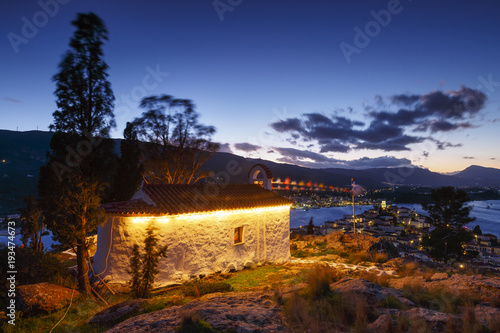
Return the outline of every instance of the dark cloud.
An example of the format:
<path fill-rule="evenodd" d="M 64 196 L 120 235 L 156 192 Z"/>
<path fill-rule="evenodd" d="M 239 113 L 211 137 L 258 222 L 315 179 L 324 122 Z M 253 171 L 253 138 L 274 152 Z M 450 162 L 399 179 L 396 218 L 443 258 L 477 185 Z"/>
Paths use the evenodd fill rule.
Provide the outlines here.
<path fill-rule="evenodd" d="M 355 169 L 378 168 L 391 167 L 412 166 L 410 160 L 405 158 L 397 158 L 393 156 L 384 156 L 373 158 L 364 157 L 356 160 L 349 161 L 330 158 L 322 154 L 309 151 L 305 151 L 292 148 L 288 148 L 274 147 L 273 149 L 282 155 L 282 157 L 278 158 L 278 161 L 291 164 L 314 168 L 351 168 Z"/>
<path fill-rule="evenodd" d="M 398 95 L 394 95 L 390 97 L 390 99 L 393 103 L 405 106 L 410 106 L 418 101 L 419 101 L 420 97 L 419 95 L 409 95 L 402 94 Z"/>
<path fill-rule="evenodd" d="M 463 159 L 475 159 L 475 157 L 469 156 L 464 156 Z"/>
<path fill-rule="evenodd" d="M 9 97 L 2 97 L 4 98 L 0 98 L 4 101 L 12 103 L 22 103 L 22 101 Z"/>
<path fill-rule="evenodd" d="M 293 160 L 295 162 L 300 162 L 306 159 L 312 160 L 314 162 L 318 162 L 322 163 L 327 162 L 333 163 L 334 162 L 338 162 L 338 160 L 330 158 L 324 155 L 310 151 L 305 151 L 293 148 L 288 148 L 274 147 L 273 149 L 285 157 L 289 160 Z"/>
<path fill-rule="evenodd" d="M 237 150 L 239 150 L 247 152 L 251 152 L 256 151 L 262 147 L 259 146 L 244 142 L 245 143 L 235 143 L 234 146 Z"/>
<path fill-rule="evenodd" d="M 461 144 L 455 144 L 434 139 L 432 135 L 441 132 L 447 132 L 474 127 L 471 121 L 484 106 L 486 101 L 486 95 L 479 91 L 463 86 L 460 90 L 452 91 L 434 91 L 423 95 L 407 94 L 392 95 L 387 99 L 389 107 L 381 96 L 375 96 L 375 105 L 365 105 L 366 115 L 369 121 L 367 123 L 336 115 L 329 116 L 319 113 L 306 113 L 300 117 L 290 118 L 269 124 L 276 132 L 289 134 L 293 139 L 294 144 L 300 141 L 317 143 L 321 153 L 334 152 L 346 153 L 352 150 L 366 149 L 388 151 L 399 151 L 410 150 L 409 145 L 419 143 L 428 140 L 434 141 L 438 149 L 442 149 L 461 146 Z M 411 133 L 423 133 L 419 136 Z"/>

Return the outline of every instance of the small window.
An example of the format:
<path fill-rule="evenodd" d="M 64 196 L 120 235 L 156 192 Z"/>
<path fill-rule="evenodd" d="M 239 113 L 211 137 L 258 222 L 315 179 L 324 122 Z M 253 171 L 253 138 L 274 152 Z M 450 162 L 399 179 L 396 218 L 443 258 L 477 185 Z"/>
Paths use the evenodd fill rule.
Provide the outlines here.
<path fill-rule="evenodd" d="M 238 227 L 234 229 L 234 244 L 244 243 L 243 242 L 243 227 Z"/>

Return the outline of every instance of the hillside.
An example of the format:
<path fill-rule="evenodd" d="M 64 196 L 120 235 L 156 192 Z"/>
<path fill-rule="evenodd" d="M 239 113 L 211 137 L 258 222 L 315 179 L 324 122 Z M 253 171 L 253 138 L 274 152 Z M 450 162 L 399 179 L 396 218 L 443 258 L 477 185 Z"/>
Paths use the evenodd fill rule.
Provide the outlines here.
<path fill-rule="evenodd" d="M 319 183 L 341 187 L 349 186 L 352 177 L 358 183 L 368 188 L 382 188 L 394 185 L 403 186 L 423 186 L 427 187 L 448 186 L 500 186 L 500 169 L 471 166 L 455 175 L 444 175 L 420 168 L 377 168 L 361 170 L 335 168 L 315 169 L 257 159 L 246 158 L 228 153 L 216 153 L 212 159 L 205 164 L 206 169 L 212 171 L 215 176 L 230 177 L 224 180 L 231 183 L 247 183 L 249 169 L 256 163 L 263 163 L 271 169 L 275 179 L 279 178 L 283 180 L 287 178 L 296 181 Z M 39 168 L 46 163 L 46 154 L 49 149 L 52 133 L 41 131 L 15 132 L 17 131 L 0 130 L 0 215 L 13 214 L 23 205 L 23 198 L 30 194 L 36 194 Z M 242 168 L 238 174 L 224 172 L 235 162 Z M 115 148 L 118 153 L 120 139 L 115 139 Z M 232 166 L 232 170 L 239 169 Z"/>
<path fill-rule="evenodd" d="M 497 186 L 500 179 L 500 169 L 482 167 L 482 166 L 473 165 L 456 174 L 457 177 L 470 181 L 474 181 L 476 186 Z"/>

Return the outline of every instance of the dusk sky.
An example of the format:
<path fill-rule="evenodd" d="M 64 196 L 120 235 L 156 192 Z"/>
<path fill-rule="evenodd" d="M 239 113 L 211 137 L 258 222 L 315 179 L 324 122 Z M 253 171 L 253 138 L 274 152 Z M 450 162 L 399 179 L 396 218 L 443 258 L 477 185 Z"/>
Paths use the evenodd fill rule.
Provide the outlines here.
<path fill-rule="evenodd" d="M 141 115 L 138 105 L 143 96 L 165 94 L 193 100 L 204 124 L 217 127 L 215 140 L 223 144 L 222 149 L 239 155 L 319 168 L 328 167 L 362 168 L 412 164 L 438 172 L 450 172 L 464 169 L 473 164 L 500 169 L 500 2 L 496 1 L 304 1 L 218 0 L 164 1 L 25 0 L 0 2 L 1 51 L 0 56 L 0 129 L 25 131 L 38 129 L 47 131 L 56 108 L 52 78 L 75 30 L 71 23 L 79 13 L 95 12 L 105 23 L 110 34 L 104 50 L 115 100 L 116 128 L 111 135 L 120 138 L 126 123 Z"/>

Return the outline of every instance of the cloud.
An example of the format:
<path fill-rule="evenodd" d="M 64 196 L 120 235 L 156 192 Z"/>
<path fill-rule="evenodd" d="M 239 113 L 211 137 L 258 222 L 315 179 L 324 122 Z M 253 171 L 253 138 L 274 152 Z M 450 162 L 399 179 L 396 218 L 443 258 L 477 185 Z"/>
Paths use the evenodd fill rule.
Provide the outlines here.
<path fill-rule="evenodd" d="M 475 157 L 469 156 L 464 156 L 463 159 L 475 159 Z"/>
<path fill-rule="evenodd" d="M 251 152 L 259 150 L 261 147 L 259 146 L 244 142 L 245 143 L 235 143 L 234 146 L 237 150 L 248 152 Z"/>
<path fill-rule="evenodd" d="M 229 153 L 233 153 L 230 147 L 230 144 L 228 143 L 220 143 L 220 147 L 218 151 L 220 152 Z"/>
<path fill-rule="evenodd" d="M 379 95 L 375 96 L 374 105 L 365 105 L 367 122 L 351 119 L 335 114 L 329 116 L 319 113 L 305 113 L 299 117 L 289 118 L 271 123 L 270 127 L 279 133 L 288 134 L 293 139 L 286 139 L 295 145 L 301 142 L 315 142 L 319 147 L 320 153 L 337 152 L 346 153 L 352 150 L 366 149 L 370 150 L 393 151 L 401 151 L 410 150 L 410 145 L 429 140 L 435 143 L 438 149 L 462 146 L 460 143 L 443 142 L 434 138 L 434 134 L 447 132 L 476 127 L 471 121 L 484 107 L 487 98 L 485 94 L 477 90 L 462 86 L 458 91 L 433 91 L 422 95 L 410 94 L 393 95 L 385 99 Z"/>
<path fill-rule="evenodd" d="M 4 98 L 0 98 L 4 101 L 12 103 L 23 103 L 22 101 L 9 97 L 2 97 Z"/>
<path fill-rule="evenodd" d="M 278 159 L 278 161 L 301 166 L 313 168 L 350 168 L 357 169 L 378 168 L 411 166 L 411 160 L 404 158 L 397 158 L 393 156 L 384 156 L 373 158 L 363 157 L 359 159 L 350 161 L 331 158 L 319 153 L 317 153 L 310 151 L 305 151 L 293 148 L 273 147 L 274 151 L 279 153 L 283 156 Z"/>

